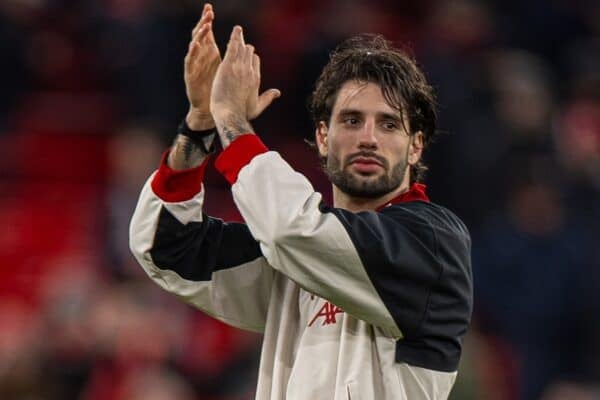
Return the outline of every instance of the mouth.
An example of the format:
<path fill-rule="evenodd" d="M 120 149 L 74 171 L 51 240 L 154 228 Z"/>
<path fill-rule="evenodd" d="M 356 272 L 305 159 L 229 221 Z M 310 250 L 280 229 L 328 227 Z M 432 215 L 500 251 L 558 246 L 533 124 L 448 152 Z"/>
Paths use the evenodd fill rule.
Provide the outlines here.
<path fill-rule="evenodd" d="M 383 165 L 380 161 L 376 159 L 371 157 L 366 157 L 360 156 L 355 158 L 350 162 L 350 166 L 352 166 L 354 170 L 362 174 L 370 174 L 378 171 L 384 169 Z"/>

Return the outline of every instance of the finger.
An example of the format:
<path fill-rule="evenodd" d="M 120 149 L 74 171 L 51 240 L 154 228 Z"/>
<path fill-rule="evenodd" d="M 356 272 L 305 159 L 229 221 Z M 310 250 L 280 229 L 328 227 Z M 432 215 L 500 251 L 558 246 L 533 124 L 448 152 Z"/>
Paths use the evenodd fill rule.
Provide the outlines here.
<path fill-rule="evenodd" d="M 214 11 L 211 3 L 206 3 L 204 7 L 204 11 L 208 12 L 210 11 L 212 16 L 211 17 L 210 21 L 207 21 L 210 23 L 209 30 L 208 34 L 206 38 L 207 43 L 215 44 L 216 46 L 216 43 L 214 35 L 212 28 L 212 22 L 214 21 L 215 17 Z"/>
<path fill-rule="evenodd" d="M 275 99 L 281 96 L 281 92 L 277 89 L 269 89 L 261 94 L 258 99 L 256 116 L 260 115 Z"/>
<path fill-rule="evenodd" d="M 257 54 L 253 54 L 252 61 L 252 68 L 255 73 L 258 77 L 260 80 L 260 58 Z"/>
<path fill-rule="evenodd" d="M 208 45 L 213 44 L 215 44 L 216 45 L 212 28 L 212 22 L 208 23 L 207 24 L 207 31 L 203 38 L 203 43 Z"/>
<path fill-rule="evenodd" d="M 202 27 L 203 26 L 207 24 L 212 24 L 213 20 L 213 18 L 204 18 L 200 20 L 194 28 L 192 32 L 192 38 L 194 38 L 198 35 L 197 34 Z"/>
<path fill-rule="evenodd" d="M 196 35 L 197 32 L 200 28 L 202 24 L 200 19 L 194 27 L 191 34 L 191 35 L 192 40 Z"/>
<path fill-rule="evenodd" d="M 228 43 L 226 56 L 224 57 L 234 59 L 238 57 L 238 53 L 241 52 L 242 48 L 241 27 L 239 26 L 235 26 L 232 31 L 229 42 Z"/>
<path fill-rule="evenodd" d="M 186 68 L 190 68 L 191 63 L 198 61 L 198 56 L 200 52 L 200 42 L 203 36 L 205 36 L 207 31 L 207 25 L 202 26 L 196 35 L 190 43 L 189 45 L 188 52 L 185 59 L 185 64 Z"/>
<path fill-rule="evenodd" d="M 251 66 L 253 61 L 253 57 L 255 54 L 255 50 L 254 46 L 247 44 L 249 45 L 245 45 L 244 54 L 244 63 L 245 65 L 249 65 Z"/>
<path fill-rule="evenodd" d="M 208 34 L 206 38 L 207 43 L 211 44 L 215 44 L 216 46 L 216 41 L 214 35 L 214 33 L 212 29 L 212 22 L 210 25 L 210 29 Z"/>
<path fill-rule="evenodd" d="M 238 25 L 236 25 L 233 29 L 231 34 L 230 41 L 237 43 L 241 46 L 244 46 L 245 44 L 242 27 Z"/>
<path fill-rule="evenodd" d="M 199 46 L 196 42 L 192 41 L 189 46 L 187 55 L 186 56 L 184 60 L 184 65 L 186 70 L 189 70 L 192 65 L 194 62 L 198 53 Z"/>
<path fill-rule="evenodd" d="M 212 45 L 217 47 L 217 51 L 219 51 L 214 38 L 214 34 L 212 28 L 212 21 L 208 21 L 197 30 L 192 39 L 193 40 L 206 45 Z M 204 28 L 204 31 L 200 31 Z"/>
<path fill-rule="evenodd" d="M 197 32 L 200 28 L 203 25 L 214 20 L 214 13 L 211 6 L 208 3 L 204 8 L 200 19 L 192 31 L 192 37 L 194 37 Z M 211 7 L 206 7 L 209 6 Z"/>
<path fill-rule="evenodd" d="M 196 33 L 192 40 L 194 42 L 201 43 L 204 41 L 210 30 L 210 22 L 206 24 L 202 25 L 198 31 Z"/>
<path fill-rule="evenodd" d="M 242 26 L 236 25 L 232 33 L 232 37 L 233 35 L 237 41 L 238 39 L 240 43 L 243 47 L 245 44 L 245 42 L 243 30 Z"/>

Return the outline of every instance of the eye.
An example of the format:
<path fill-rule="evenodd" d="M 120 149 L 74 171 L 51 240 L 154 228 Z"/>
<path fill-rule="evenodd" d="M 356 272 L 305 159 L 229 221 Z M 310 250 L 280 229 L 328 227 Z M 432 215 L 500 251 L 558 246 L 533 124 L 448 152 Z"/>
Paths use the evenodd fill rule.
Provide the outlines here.
<path fill-rule="evenodd" d="M 394 130 L 398 127 L 396 123 L 391 121 L 386 121 L 382 123 L 384 124 L 383 125 L 384 129 L 389 130 Z"/>
<path fill-rule="evenodd" d="M 357 118 L 353 117 L 348 117 L 344 119 L 344 123 L 347 125 L 352 125 L 350 126 L 356 125 L 360 122 L 359 121 Z"/>

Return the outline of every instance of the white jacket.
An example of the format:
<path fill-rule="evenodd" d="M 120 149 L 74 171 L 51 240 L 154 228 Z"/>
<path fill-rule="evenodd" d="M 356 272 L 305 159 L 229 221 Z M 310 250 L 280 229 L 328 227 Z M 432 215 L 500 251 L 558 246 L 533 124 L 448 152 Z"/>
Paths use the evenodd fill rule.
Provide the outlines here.
<path fill-rule="evenodd" d="M 454 383 L 464 335 L 470 319 L 472 304 L 472 287 L 469 234 L 460 220 L 446 209 L 429 202 L 422 185 L 414 185 L 409 191 L 377 211 L 356 213 L 325 206 L 306 178 L 292 169 L 277 153 L 268 151 L 257 136 L 248 134 L 236 139 L 217 159 L 217 167 L 232 184 L 233 197 L 247 224 L 229 223 L 202 214 L 204 192 L 201 181 L 207 164 L 187 171 L 171 171 L 164 161 L 144 186 L 130 226 L 130 246 L 141 266 L 157 284 L 210 315 L 235 327 L 264 333 L 256 400 L 446 399 Z"/>

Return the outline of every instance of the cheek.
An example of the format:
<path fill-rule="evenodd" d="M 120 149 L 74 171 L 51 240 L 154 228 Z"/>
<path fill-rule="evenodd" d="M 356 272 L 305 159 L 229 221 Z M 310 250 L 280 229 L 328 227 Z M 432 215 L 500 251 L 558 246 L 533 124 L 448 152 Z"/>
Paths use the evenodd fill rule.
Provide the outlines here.
<path fill-rule="evenodd" d="M 339 159 L 343 158 L 344 149 L 344 145 L 343 141 L 340 141 L 339 138 L 335 137 L 335 138 L 330 136 L 329 139 L 328 144 L 328 148 L 327 153 L 328 151 L 328 156 L 333 156 Z"/>
<path fill-rule="evenodd" d="M 390 138 L 381 142 L 381 151 L 384 156 L 390 161 L 390 165 L 394 165 L 402 161 L 406 161 L 408 152 L 408 140 L 402 141 L 397 140 L 398 138 Z"/>

